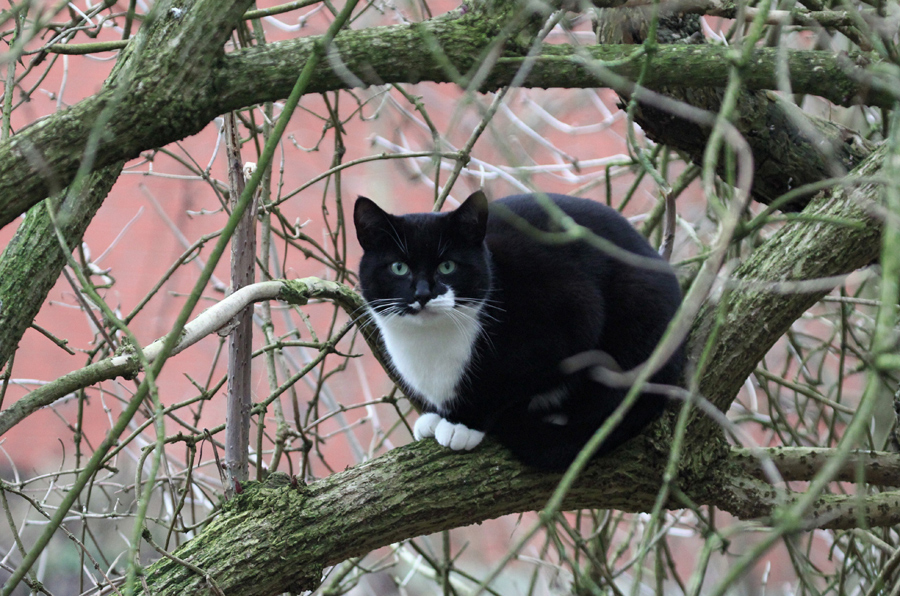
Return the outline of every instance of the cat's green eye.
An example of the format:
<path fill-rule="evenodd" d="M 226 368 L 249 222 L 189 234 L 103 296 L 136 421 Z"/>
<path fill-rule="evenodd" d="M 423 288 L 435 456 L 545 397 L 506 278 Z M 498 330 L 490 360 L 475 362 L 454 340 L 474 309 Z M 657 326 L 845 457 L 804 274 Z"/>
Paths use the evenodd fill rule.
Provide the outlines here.
<path fill-rule="evenodd" d="M 448 260 L 440 263 L 438 267 L 438 271 L 442 274 L 448 274 L 453 273 L 456 269 L 456 263 Z"/>
<path fill-rule="evenodd" d="M 390 265 L 390 269 L 392 273 L 399 276 L 403 276 L 409 273 L 409 267 L 406 263 L 402 262 L 395 262 Z"/>

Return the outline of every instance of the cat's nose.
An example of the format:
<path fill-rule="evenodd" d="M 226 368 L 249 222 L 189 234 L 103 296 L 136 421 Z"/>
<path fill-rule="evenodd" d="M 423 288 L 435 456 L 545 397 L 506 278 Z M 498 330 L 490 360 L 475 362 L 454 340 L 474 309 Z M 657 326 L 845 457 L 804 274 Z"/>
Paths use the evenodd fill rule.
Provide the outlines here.
<path fill-rule="evenodd" d="M 416 283 L 414 297 L 420 305 L 424 307 L 427 302 L 432 298 L 432 294 L 430 286 L 427 280 L 420 280 Z"/>

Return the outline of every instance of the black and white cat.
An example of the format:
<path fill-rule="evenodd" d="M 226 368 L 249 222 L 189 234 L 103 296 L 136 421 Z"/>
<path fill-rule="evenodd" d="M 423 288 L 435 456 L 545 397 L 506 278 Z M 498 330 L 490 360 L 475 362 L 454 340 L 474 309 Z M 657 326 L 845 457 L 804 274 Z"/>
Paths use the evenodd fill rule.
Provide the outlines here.
<path fill-rule="evenodd" d="M 354 218 L 358 239 L 364 251 L 359 272 L 362 293 L 406 394 L 424 410 L 414 426 L 415 439 L 430 437 L 455 450 L 474 448 L 488 432 L 506 446 L 525 464 L 556 471 L 567 467 L 593 434 L 623 400 L 626 390 L 596 382 L 588 370 L 565 374 L 561 362 L 588 351 L 603 351 L 623 370 L 630 370 L 648 359 L 678 307 L 682 296 L 674 274 L 639 233 L 616 211 L 594 201 L 559 195 L 548 195 L 575 222 L 626 251 L 653 260 L 654 267 L 631 266 L 582 241 L 550 244 L 510 224 L 479 190 L 450 213 L 388 214 L 364 196 L 356 201 Z M 644 393 L 598 451 L 606 453 L 635 435 L 662 412 L 667 400 L 660 394 Z M 546 211 L 532 195 L 516 195 L 496 201 L 521 220 L 542 231 L 554 230 Z M 680 350 L 652 379 L 652 383 L 675 384 L 680 380 L 684 357 Z"/>

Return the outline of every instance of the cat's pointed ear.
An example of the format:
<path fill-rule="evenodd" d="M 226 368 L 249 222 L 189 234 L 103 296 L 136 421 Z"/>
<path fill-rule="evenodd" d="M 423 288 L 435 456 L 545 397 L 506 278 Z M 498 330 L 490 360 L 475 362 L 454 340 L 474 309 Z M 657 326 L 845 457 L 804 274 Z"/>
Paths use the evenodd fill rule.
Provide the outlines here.
<path fill-rule="evenodd" d="M 364 250 L 371 250 L 375 248 L 378 243 L 378 239 L 382 230 L 388 225 L 388 214 L 375 203 L 371 200 L 363 196 L 359 196 L 356 201 L 354 209 L 354 222 L 359 243 Z"/>
<path fill-rule="evenodd" d="M 472 194 L 462 203 L 458 209 L 453 212 L 453 217 L 460 227 L 460 231 L 471 244 L 480 244 L 485 238 L 488 214 L 488 202 L 484 193 L 480 190 Z"/>

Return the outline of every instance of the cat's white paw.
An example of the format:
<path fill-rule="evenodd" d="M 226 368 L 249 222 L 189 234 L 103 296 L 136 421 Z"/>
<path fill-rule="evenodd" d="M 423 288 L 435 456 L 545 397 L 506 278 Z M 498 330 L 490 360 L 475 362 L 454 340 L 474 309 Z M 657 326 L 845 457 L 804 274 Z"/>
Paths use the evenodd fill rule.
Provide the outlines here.
<path fill-rule="evenodd" d="M 444 420 L 436 413 L 425 413 L 420 416 L 415 423 L 413 431 L 414 440 L 420 440 L 435 436 L 435 430 L 439 423 Z"/>
<path fill-rule="evenodd" d="M 471 429 L 462 424 L 455 424 L 443 419 L 441 419 L 434 430 L 434 436 L 438 443 L 453 450 L 471 450 L 481 442 L 484 437 L 484 433 L 476 430 Z"/>

